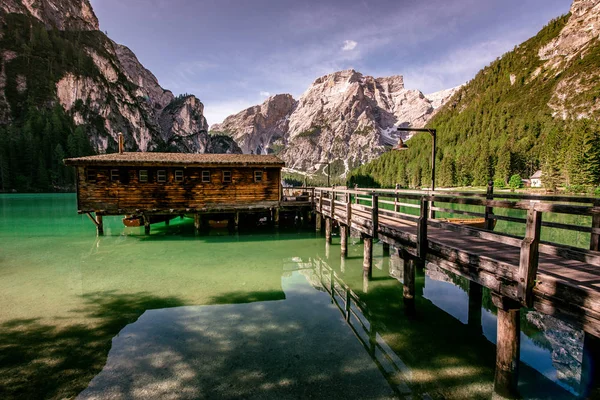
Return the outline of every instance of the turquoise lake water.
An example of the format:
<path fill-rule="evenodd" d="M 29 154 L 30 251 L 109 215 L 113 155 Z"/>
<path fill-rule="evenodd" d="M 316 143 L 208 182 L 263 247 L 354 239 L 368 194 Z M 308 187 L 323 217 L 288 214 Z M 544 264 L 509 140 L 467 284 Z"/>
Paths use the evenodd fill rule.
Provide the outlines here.
<path fill-rule="evenodd" d="M 340 259 L 339 237 L 329 246 L 321 235 L 310 230 L 268 228 L 237 234 L 218 230 L 196 237 L 192 220 L 184 219 L 153 225 L 151 235 L 144 235 L 143 228 L 125 228 L 118 217 L 105 217 L 105 236 L 98 238 L 91 220 L 76 213 L 76 200 L 74 195 L 0 195 L 0 399 L 123 398 L 379 398 L 486 399 L 491 397 L 495 362 L 496 315 L 485 289 L 480 321 L 469 323 L 467 282 L 430 265 L 417 276 L 416 316 L 405 312 L 402 297 L 402 261 L 396 256 L 382 256 L 382 245 L 375 245 L 373 279 L 365 282 L 362 271 L 362 244 L 354 238 L 347 259 Z M 579 391 L 583 333 L 549 316 L 530 311 L 522 313 L 520 390 L 524 398 L 575 398 Z M 353 293 L 350 315 L 344 307 L 347 292 Z"/>

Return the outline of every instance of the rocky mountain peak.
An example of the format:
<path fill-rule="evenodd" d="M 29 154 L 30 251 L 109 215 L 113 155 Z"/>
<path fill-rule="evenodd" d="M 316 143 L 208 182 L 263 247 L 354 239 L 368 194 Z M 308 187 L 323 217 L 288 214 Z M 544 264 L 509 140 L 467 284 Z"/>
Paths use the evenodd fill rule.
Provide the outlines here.
<path fill-rule="evenodd" d="M 439 94 L 434 103 L 419 91 L 406 89 L 402 75 L 375 78 L 350 69 L 329 74 L 316 79 L 296 102 L 290 95 L 273 96 L 260 105 L 249 108 L 229 117 L 222 124 L 211 126 L 212 130 L 226 132 L 234 138 L 245 153 L 278 154 L 286 163 L 287 167 L 295 170 L 312 171 L 324 168 L 319 163 L 331 162 L 333 175 L 344 175 L 351 169 L 376 157 L 397 143 L 399 136 L 396 126 L 422 127 L 435 112 L 435 108 L 447 101 L 454 91 Z"/>
<path fill-rule="evenodd" d="M 41 21 L 49 28 L 55 28 L 59 30 L 99 30 L 99 22 L 88 0 L 3 0 L 0 3 L 0 9 L 8 13 L 17 13 L 30 15 Z"/>
<path fill-rule="evenodd" d="M 556 68 L 560 66 L 563 61 L 569 61 L 575 57 L 595 40 L 600 39 L 600 0 L 574 0 L 570 10 L 571 16 L 559 35 L 539 50 L 539 57 L 543 60 L 548 60 L 546 66 L 552 68 Z"/>

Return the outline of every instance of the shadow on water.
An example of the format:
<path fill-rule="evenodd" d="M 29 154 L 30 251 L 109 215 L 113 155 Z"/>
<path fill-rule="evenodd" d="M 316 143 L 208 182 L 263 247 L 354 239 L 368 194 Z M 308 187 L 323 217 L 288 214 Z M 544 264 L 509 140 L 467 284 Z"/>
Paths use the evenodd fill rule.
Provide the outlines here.
<path fill-rule="evenodd" d="M 0 399 L 37 399 L 68 398 L 75 397 L 104 366 L 108 352 L 111 346 L 111 340 L 123 327 L 139 318 L 146 310 L 182 306 L 182 302 L 177 297 L 156 297 L 147 293 L 127 294 L 119 294 L 108 291 L 85 295 L 84 300 L 85 308 L 76 311 L 95 321 L 91 326 L 79 325 L 63 327 L 42 324 L 36 319 L 8 321 L 0 325 Z"/>

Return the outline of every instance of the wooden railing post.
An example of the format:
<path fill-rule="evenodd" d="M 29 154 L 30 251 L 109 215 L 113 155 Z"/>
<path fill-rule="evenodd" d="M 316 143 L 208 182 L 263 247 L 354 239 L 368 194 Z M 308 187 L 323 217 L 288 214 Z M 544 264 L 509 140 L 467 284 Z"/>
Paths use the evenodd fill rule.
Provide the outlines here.
<path fill-rule="evenodd" d="M 427 227 L 428 215 L 429 201 L 424 197 L 421 198 L 420 212 L 420 216 L 418 221 L 417 240 L 417 254 L 419 258 L 423 260 L 425 258 L 428 245 L 427 240 Z"/>
<path fill-rule="evenodd" d="M 527 307 L 532 307 L 533 303 L 533 289 L 538 267 L 539 251 L 538 251 L 540 239 L 542 216 L 541 212 L 535 210 L 535 203 L 532 203 L 527 215 L 526 233 L 521 245 L 519 269 L 518 277 L 519 281 L 517 297 L 520 299 L 521 303 Z"/>
<path fill-rule="evenodd" d="M 335 191 L 334 190 L 331 192 L 330 209 L 330 214 L 331 218 L 335 218 L 335 201 L 337 196 L 336 195 Z"/>
<path fill-rule="evenodd" d="M 486 206 L 485 209 L 485 229 L 490 231 L 493 230 L 494 226 L 494 220 L 493 207 L 490 207 Z M 494 199 L 493 190 L 493 182 L 491 179 L 488 183 L 486 198 L 486 200 L 492 200 Z"/>
<path fill-rule="evenodd" d="M 590 250 L 596 251 L 600 251 L 600 233 L 596 233 L 592 232 L 590 240 Z M 594 214 L 592 217 L 592 229 L 600 229 L 600 214 Z M 600 200 L 595 200 L 593 204 L 595 208 L 596 207 L 600 207 Z"/>
<path fill-rule="evenodd" d="M 379 225 L 378 218 L 379 210 L 378 199 L 378 195 L 374 194 L 372 196 L 372 220 L 373 224 L 372 233 L 372 237 L 376 239 L 378 238 L 378 223 Z"/>
<path fill-rule="evenodd" d="M 352 210 L 351 196 L 349 193 L 347 196 L 346 211 L 347 223 L 346 223 L 349 229 L 351 228 Z"/>
<path fill-rule="evenodd" d="M 320 190 L 319 193 L 319 212 L 322 216 L 323 212 L 323 191 Z"/>

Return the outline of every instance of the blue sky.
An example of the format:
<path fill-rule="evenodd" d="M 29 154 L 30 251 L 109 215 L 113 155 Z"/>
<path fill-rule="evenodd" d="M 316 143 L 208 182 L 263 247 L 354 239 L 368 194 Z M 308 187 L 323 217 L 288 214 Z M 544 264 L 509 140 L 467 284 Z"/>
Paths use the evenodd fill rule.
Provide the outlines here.
<path fill-rule="evenodd" d="M 572 0 L 378 0 L 374 1 L 310 0 L 91 0 L 102 29 L 114 40 L 131 48 L 142 63 L 156 75 L 161 85 L 177 94 L 193 93 L 205 104 L 205 114 L 210 125 L 221 122 L 225 117 L 252 105 L 262 103 L 270 94 L 289 93 L 298 98 L 317 77 L 339 70 L 353 68 L 368 76 L 404 75 L 406 87 L 427 93 L 456 86 L 469 80 L 484 66 L 536 33 L 552 19 L 568 12 Z"/>

